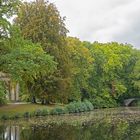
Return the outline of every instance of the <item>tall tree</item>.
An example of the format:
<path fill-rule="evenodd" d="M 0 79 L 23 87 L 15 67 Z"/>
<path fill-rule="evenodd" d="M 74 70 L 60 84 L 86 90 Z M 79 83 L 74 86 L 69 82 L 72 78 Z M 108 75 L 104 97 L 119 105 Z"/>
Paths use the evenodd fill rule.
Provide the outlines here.
<path fill-rule="evenodd" d="M 12 29 L 11 30 L 12 26 L 10 22 L 10 18 L 15 14 L 16 14 L 18 6 L 20 2 L 20 0 L 5 0 L 7 1 L 3 0 L 0 0 L 0 54 L 4 53 L 9 50 L 8 49 L 4 44 L 4 41 L 8 38 L 10 37 Z"/>
<path fill-rule="evenodd" d="M 136 62 L 134 66 L 133 70 L 131 74 L 131 76 L 133 87 L 134 90 L 132 91 L 131 96 L 136 97 L 134 96 L 140 97 L 140 51 L 138 50 L 136 50 L 135 53 L 136 58 Z"/>
<path fill-rule="evenodd" d="M 80 100 L 85 98 L 88 97 L 88 93 L 87 95 L 88 89 L 88 78 L 90 77 L 90 73 L 92 69 L 93 59 L 90 52 L 88 48 L 87 49 L 85 43 L 81 41 L 77 38 L 72 37 L 68 37 L 67 40 L 67 46 L 69 50 L 69 55 L 71 59 L 71 64 L 70 62 L 71 70 L 71 87 L 69 92 L 71 93 L 69 98 L 71 99 L 69 100 Z"/>
<path fill-rule="evenodd" d="M 132 46 L 115 43 L 108 43 L 104 44 L 95 42 L 93 45 L 90 49 L 94 59 L 93 70 L 89 83 L 91 86 L 91 93 L 93 93 L 93 98 L 99 97 L 104 98 L 108 103 L 109 99 L 111 101 L 109 104 L 115 99 L 119 99 L 117 98 L 124 93 L 126 93 L 127 89 L 125 81 L 126 69 L 126 65 L 127 67 L 131 59 Z"/>
<path fill-rule="evenodd" d="M 7 1 L 3 0 L 0 0 L 0 39 L 2 39 L 9 36 L 10 32 L 9 33 L 11 25 L 8 19 L 14 15 L 17 11 L 18 3 L 19 5 L 20 0 L 13 0 L 15 1 L 11 0 L 5 0 Z"/>
<path fill-rule="evenodd" d="M 43 77 L 40 81 L 44 81 L 44 84 L 41 82 L 43 87 L 41 88 L 45 88 L 49 96 L 52 100 L 53 101 L 57 101 L 52 97 L 57 97 L 57 100 L 61 100 L 63 102 L 67 102 L 68 94 L 67 89 L 68 91 L 69 85 L 70 71 L 69 62 L 70 60 L 68 55 L 68 50 L 66 46 L 66 41 L 65 41 L 67 30 L 65 27 L 64 21 L 65 19 L 60 16 L 59 12 L 56 7 L 53 3 L 46 2 L 45 0 L 37 0 L 34 2 L 24 3 L 23 2 L 19 8 L 18 15 L 18 16 L 15 21 L 18 26 L 20 27 L 22 34 L 25 39 L 28 39 L 35 43 L 40 43 L 45 51 L 51 55 L 54 56 L 55 61 L 58 63 L 58 68 L 57 72 L 48 79 L 48 77 Z M 53 88 L 47 88 L 45 87 L 49 87 L 45 85 L 46 81 L 50 81 L 46 84 L 50 84 L 48 86 Z"/>
<path fill-rule="evenodd" d="M 9 50 L 7 52 L 0 55 L 0 71 L 1 71 L 8 74 L 12 82 L 19 82 L 21 87 L 23 87 L 24 84 L 24 90 L 28 90 L 26 91 L 34 96 L 35 96 L 35 93 L 32 91 L 31 90 L 29 85 L 32 85 L 36 80 L 37 79 L 43 76 L 48 76 L 53 73 L 56 69 L 57 64 L 58 63 L 54 62 L 53 57 L 47 54 L 46 53 L 39 44 L 33 44 L 32 42 L 24 40 L 20 35 L 20 33 L 18 33 L 18 30 L 13 30 L 11 36 L 7 39 L 6 39 L 4 43 L 5 47 L 9 46 Z"/>

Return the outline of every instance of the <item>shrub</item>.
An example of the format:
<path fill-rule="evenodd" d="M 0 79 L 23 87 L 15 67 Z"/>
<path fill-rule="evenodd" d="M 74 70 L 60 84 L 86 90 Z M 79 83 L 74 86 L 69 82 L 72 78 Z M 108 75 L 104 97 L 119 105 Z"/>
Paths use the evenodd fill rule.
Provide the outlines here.
<path fill-rule="evenodd" d="M 47 109 L 43 109 L 42 111 L 41 109 L 41 114 L 39 115 L 44 116 L 49 115 L 49 111 Z"/>
<path fill-rule="evenodd" d="M 35 116 L 41 116 L 42 111 L 39 109 L 37 109 L 34 113 Z"/>
<path fill-rule="evenodd" d="M 82 102 L 80 101 L 78 102 L 71 102 L 71 103 L 66 106 L 68 107 L 66 107 L 69 113 L 77 113 L 82 112 L 89 111 L 93 110 L 93 106 L 91 102 L 87 101 Z"/>
<path fill-rule="evenodd" d="M 58 115 L 58 111 L 57 113 L 56 109 L 52 109 L 50 112 L 51 115 Z"/>
<path fill-rule="evenodd" d="M 75 113 L 76 111 L 75 102 L 71 102 L 71 103 L 66 106 L 68 107 L 66 107 L 69 113 Z"/>
<path fill-rule="evenodd" d="M 24 118 L 29 118 L 30 117 L 30 113 L 29 112 L 25 112 L 23 115 Z"/>
<path fill-rule="evenodd" d="M 20 114 L 18 113 L 14 115 L 10 118 L 12 119 L 16 119 L 20 118 Z"/>
<path fill-rule="evenodd" d="M 82 107 L 84 111 L 84 112 L 88 111 L 88 109 L 85 103 L 83 101 L 82 103 Z"/>
<path fill-rule="evenodd" d="M 4 120 L 8 120 L 9 118 L 9 116 L 4 114 L 4 115 L 1 116 L 1 119 Z"/>
<path fill-rule="evenodd" d="M 107 98 L 97 97 L 95 99 L 91 99 L 91 101 L 94 107 L 97 108 L 107 108 L 116 107 L 117 105 L 116 100 L 111 98 Z"/>
<path fill-rule="evenodd" d="M 92 111 L 94 108 L 93 104 L 89 101 L 87 100 L 85 100 L 84 103 L 86 107 L 87 111 Z"/>
<path fill-rule="evenodd" d="M 35 112 L 30 112 L 29 117 L 35 117 Z"/>
<path fill-rule="evenodd" d="M 83 112 L 84 111 L 82 106 L 82 102 L 78 101 L 80 102 L 76 102 L 74 103 L 75 105 L 75 113 Z"/>
<path fill-rule="evenodd" d="M 49 115 L 49 111 L 47 109 L 43 109 L 43 110 L 38 109 L 36 110 L 30 114 L 31 117 L 38 116 L 44 116 Z"/>
<path fill-rule="evenodd" d="M 56 115 L 65 114 L 66 113 L 66 109 L 60 108 L 55 108 L 51 110 L 50 113 L 52 115 Z"/>

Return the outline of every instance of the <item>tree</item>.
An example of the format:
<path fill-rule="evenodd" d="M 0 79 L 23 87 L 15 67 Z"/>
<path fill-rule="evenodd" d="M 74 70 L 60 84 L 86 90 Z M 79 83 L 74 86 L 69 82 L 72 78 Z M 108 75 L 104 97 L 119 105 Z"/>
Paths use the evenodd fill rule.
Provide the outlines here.
<path fill-rule="evenodd" d="M 92 55 L 94 59 L 93 70 L 89 83 L 91 87 L 91 94 L 93 91 L 93 97 L 91 98 L 99 97 L 103 99 L 103 98 L 109 103 L 106 103 L 111 105 L 113 100 L 117 100 L 119 96 L 127 92 L 127 88 L 125 84 L 125 79 L 124 75 L 126 74 L 125 69 L 126 71 L 126 65 L 127 67 L 131 59 L 132 46 L 115 43 L 108 43 L 104 44 L 100 43 L 94 43 L 92 47 L 90 48 Z M 110 102 L 107 101 L 111 100 L 110 101 Z"/>
<path fill-rule="evenodd" d="M 23 37 L 26 39 L 32 40 L 35 44 L 36 43 L 40 42 L 43 47 L 44 50 L 50 53 L 54 53 L 56 57 L 57 50 L 58 51 L 64 47 L 63 43 L 65 42 L 66 33 L 69 31 L 65 28 L 64 20 L 66 19 L 60 16 L 59 12 L 56 7 L 53 3 L 45 2 L 45 0 L 37 0 L 34 2 L 26 3 L 22 3 L 19 8 L 18 15 L 17 19 L 16 17 L 16 22 L 19 26 L 21 30 Z"/>
<path fill-rule="evenodd" d="M 88 48 L 86 48 L 84 42 L 81 42 L 79 39 L 71 37 L 68 37 L 67 40 L 67 46 L 69 50 L 69 55 L 71 59 L 71 87 L 69 92 L 71 93 L 69 99 L 72 100 L 80 100 L 88 97 L 88 78 L 90 77 L 90 73 L 92 69 L 93 59 Z"/>
<path fill-rule="evenodd" d="M 136 58 L 136 62 L 134 66 L 133 71 L 131 73 L 131 77 L 134 91 L 131 93 L 131 96 L 134 96 L 132 97 L 136 96 L 140 97 L 140 51 L 138 50 L 136 50 L 135 53 Z"/>
<path fill-rule="evenodd" d="M 0 81 L 0 105 L 2 105 L 6 103 L 6 92 L 5 85 L 3 81 Z"/>
<path fill-rule="evenodd" d="M 13 16 L 16 12 L 17 11 L 17 7 L 20 2 L 19 0 L 13 0 L 15 1 L 11 0 L 9 0 L 3 1 L 5 0 L 0 0 L 0 41 L 4 38 L 8 37 L 10 35 L 10 31 L 11 25 L 8 19 Z"/>
<path fill-rule="evenodd" d="M 53 102 L 58 102 L 56 101 L 63 102 L 67 102 L 68 100 L 68 90 L 70 85 L 69 82 L 70 76 L 71 71 L 69 63 L 70 63 L 70 59 L 68 55 L 68 50 L 66 46 L 66 40 L 65 42 L 67 30 L 65 27 L 64 21 L 65 19 L 60 16 L 59 12 L 56 7 L 53 3 L 46 2 L 43 0 L 36 0 L 38 1 L 27 3 L 22 3 L 20 7 L 19 6 L 18 16 L 15 21 L 16 25 L 20 27 L 22 34 L 24 38 L 30 40 L 34 43 L 40 43 L 42 46 L 43 50 L 53 56 L 54 56 L 54 60 L 58 63 L 57 68 L 58 68 L 56 72 L 48 78 L 47 76 L 37 80 L 43 84 L 39 85 L 44 89 L 45 88 L 49 96 L 48 98 Z M 50 85 L 46 87 L 46 83 Z"/>
<path fill-rule="evenodd" d="M 20 32 L 19 28 L 14 25 L 10 23 L 10 18 L 17 13 L 17 10 L 20 4 L 21 4 L 19 0 L 14 0 L 16 1 L 10 0 L 6 0 L 8 1 L 0 1 L 0 7 L 1 5 L 0 12 L 0 33 L 1 31 L 0 38 L 0 71 L 4 72 L 9 74 L 12 81 L 22 83 L 21 88 L 23 84 L 27 87 L 28 87 L 28 91 L 29 93 L 29 88 L 28 84 L 34 83 L 36 79 L 44 75 L 47 76 L 52 73 L 56 70 L 56 62 L 53 61 L 54 58 L 51 56 L 46 54 L 42 48 L 39 44 L 34 44 L 31 42 L 23 39 Z"/>
<path fill-rule="evenodd" d="M 7 53 L 0 56 L 0 71 L 4 72 L 9 74 L 12 81 L 17 82 L 19 82 L 23 84 L 27 87 L 29 93 L 34 94 L 33 90 L 32 92 L 29 85 L 32 85 L 35 81 L 37 79 L 40 77 L 47 76 L 53 73 L 56 69 L 57 62 L 54 62 L 53 57 L 45 53 L 41 46 L 38 44 L 34 44 L 28 41 L 25 41 L 22 37 L 18 36 L 17 38 L 17 35 L 14 31 L 10 38 L 6 40 L 5 46 L 8 45 L 10 49 Z"/>

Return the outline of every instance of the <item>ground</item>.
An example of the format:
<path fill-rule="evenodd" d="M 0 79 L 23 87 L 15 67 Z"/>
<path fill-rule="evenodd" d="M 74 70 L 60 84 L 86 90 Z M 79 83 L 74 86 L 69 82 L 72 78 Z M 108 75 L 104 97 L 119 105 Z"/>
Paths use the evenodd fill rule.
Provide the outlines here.
<path fill-rule="evenodd" d="M 29 104 L 25 103 L 27 104 L 10 104 L 0 107 L 0 116 L 5 115 L 9 116 L 13 116 L 13 115 L 18 113 L 21 114 L 25 113 L 26 112 L 32 112 L 38 109 L 46 109 L 47 108 L 49 110 L 57 106 L 55 105 L 51 105 L 49 106 L 37 104 Z"/>

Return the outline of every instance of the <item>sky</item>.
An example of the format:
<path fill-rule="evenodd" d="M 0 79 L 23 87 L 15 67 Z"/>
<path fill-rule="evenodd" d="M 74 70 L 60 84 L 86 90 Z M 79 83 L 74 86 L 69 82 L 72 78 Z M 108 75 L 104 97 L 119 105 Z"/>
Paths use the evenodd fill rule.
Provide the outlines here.
<path fill-rule="evenodd" d="M 60 15 L 66 17 L 66 21 L 65 21 L 67 29 L 69 30 L 69 36 L 77 37 L 81 40 L 93 42 L 95 41 L 102 42 L 110 42 L 114 41 L 122 43 L 126 43 L 131 44 L 135 47 L 139 48 L 140 50 L 140 0 L 49 0 L 49 1 L 54 3 L 57 7 L 60 12 Z"/>

